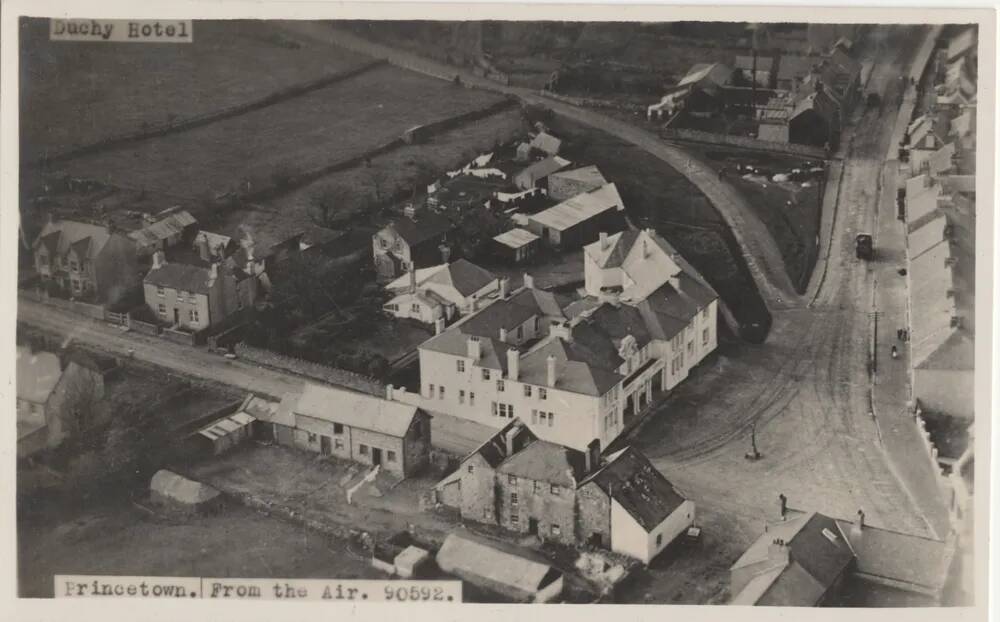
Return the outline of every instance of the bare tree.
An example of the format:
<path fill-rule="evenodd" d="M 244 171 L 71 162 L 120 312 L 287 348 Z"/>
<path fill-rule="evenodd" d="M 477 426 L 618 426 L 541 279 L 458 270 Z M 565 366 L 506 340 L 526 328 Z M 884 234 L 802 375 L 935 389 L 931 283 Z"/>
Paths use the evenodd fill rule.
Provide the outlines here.
<path fill-rule="evenodd" d="M 344 220 L 352 203 L 353 192 L 345 186 L 337 184 L 325 187 L 310 198 L 309 211 L 310 219 L 319 226 L 329 228 L 336 228 L 339 223 Z"/>

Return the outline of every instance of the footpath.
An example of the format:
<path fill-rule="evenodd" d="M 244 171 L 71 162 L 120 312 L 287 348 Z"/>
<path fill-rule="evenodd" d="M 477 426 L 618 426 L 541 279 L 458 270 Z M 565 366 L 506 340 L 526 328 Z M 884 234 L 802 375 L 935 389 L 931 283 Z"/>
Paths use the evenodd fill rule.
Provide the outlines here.
<path fill-rule="evenodd" d="M 889 457 L 889 464 L 925 517 L 933 533 L 941 539 L 949 532 L 949 517 L 944 501 L 944 481 L 914 417 L 907 407 L 911 394 L 909 371 L 909 344 L 899 340 L 895 331 L 908 326 L 908 300 L 907 279 L 898 271 L 907 267 L 907 240 L 905 223 L 897 219 L 896 190 L 900 182 L 897 157 L 899 144 L 910 121 L 919 98 L 915 84 L 919 84 L 940 32 L 940 26 L 929 30 L 910 68 L 906 90 L 896 121 L 883 167 L 874 234 L 877 257 L 874 267 L 873 305 L 878 314 L 877 329 L 873 337 L 877 364 L 872 387 L 872 410 L 877 420 L 883 445 Z M 893 361 L 890 354 L 893 344 L 898 348 L 899 358 Z"/>

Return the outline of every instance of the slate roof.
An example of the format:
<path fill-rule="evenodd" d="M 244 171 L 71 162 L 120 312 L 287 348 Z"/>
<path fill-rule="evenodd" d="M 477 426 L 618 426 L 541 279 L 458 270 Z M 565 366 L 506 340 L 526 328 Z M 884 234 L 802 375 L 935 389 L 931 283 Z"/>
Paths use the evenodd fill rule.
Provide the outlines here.
<path fill-rule="evenodd" d="M 404 437 L 419 409 L 415 406 L 388 400 L 370 395 L 337 388 L 307 383 L 294 405 L 293 412 L 297 414 L 397 437 Z"/>
<path fill-rule="evenodd" d="M 418 289 L 431 283 L 453 288 L 464 297 L 472 295 L 497 280 L 496 276 L 487 270 L 464 259 L 460 259 L 452 263 L 417 269 L 415 275 Z M 393 291 L 400 291 L 409 288 L 410 275 L 406 273 L 386 285 L 386 289 Z"/>
<path fill-rule="evenodd" d="M 599 267 L 604 268 L 620 267 L 627 256 L 639 234 L 638 230 L 627 230 L 614 234 L 608 235 L 606 247 L 602 248 L 600 241 L 587 245 L 584 249 L 586 254 L 593 258 Z"/>
<path fill-rule="evenodd" d="M 942 589 L 948 578 L 953 551 L 947 543 L 917 536 L 866 526 L 859 533 L 853 530 L 851 521 L 836 519 L 842 532 L 848 540 L 856 558 L 856 572 L 902 581 L 936 591 Z"/>
<path fill-rule="evenodd" d="M 956 152 L 954 141 L 945 145 L 930 155 L 928 159 L 928 164 L 930 171 L 934 174 L 939 174 L 947 172 L 954 168 L 953 158 Z"/>
<path fill-rule="evenodd" d="M 160 268 L 150 270 L 144 278 L 144 282 L 166 288 L 206 295 L 210 292 L 212 283 L 209 268 L 187 264 L 175 263 L 165 263 Z"/>
<path fill-rule="evenodd" d="M 590 165 L 570 170 L 564 170 L 550 176 L 551 178 L 566 179 L 591 184 L 595 188 L 605 185 L 607 181 L 596 165 Z"/>
<path fill-rule="evenodd" d="M 529 218 L 548 228 L 563 231 L 590 219 L 609 210 L 624 210 L 624 205 L 614 183 L 609 183 L 595 190 L 580 194 L 534 215 Z"/>
<path fill-rule="evenodd" d="M 455 225 L 446 217 L 429 211 L 425 211 L 417 215 L 415 219 L 401 218 L 394 221 L 388 227 L 393 229 L 411 248 L 423 242 L 446 234 L 455 229 Z"/>
<path fill-rule="evenodd" d="M 575 488 L 578 482 L 585 474 L 585 457 L 583 452 L 544 440 L 535 440 L 505 459 L 496 469 L 501 473 L 563 486 L 569 488 Z"/>
<path fill-rule="evenodd" d="M 714 87 L 720 87 L 728 84 L 732 76 L 732 69 L 721 63 L 698 63 L 693 65 L 686 75 L 679 81 L 677 86 L 682 86 L 698 84 L 705 82 Z"/>
<path fill-rule="evenodd" d="M 16 395 L 18 399 L 22 399 L 39 404 L 45 404 L 61 377 L 62 373 L 59 358 L 53 353 L 40 351 L 33 353 L 28 347 L 18 346 L 16 364 Z"/>
<path fill-rule="evenodd" d="M 495 469 L 508 457 L 507 453 L 506 438 L 509 432 L 514 431 L 512 447 L 515 453 L 528 444 L 538 440 L 537 436 L 519 418 L 515 418 L 466 457 L 463 462 L 473 455 L 481 455 L 490 467 Z"/>
<path fill-rule="evenodd" d="M 612 365 L 621 363 L 620 359 L 605 360 L 597 362 L 600 366 L 590 364 L 595 359 L 594 354 L 581 343 L 573 344 L 558 338 L 550 338 L 520 358 L 520 380 L 524 383 L 547 387 L 547 358 L 550 354 L 555 357 L 557 379 L 555 385 L 557 389 L 594 396 L 602 396 L 622 380 L 622 375 L 607 368 Z"/>
<path fill-rule="evenodd" d="M 580 487 L 592 481 L 619 503 L 648 533 L 659 525 L 685 502 L 685 498 L 678 493 L 673 486 L 649 461 L 643 454 L 630 446 L 609 456 L 605 465 L 581 482 Z"/>
<path fill-rule="evenodd" d="M 89 239 L 86 251 L 77 246 L 77 252 L 86 252 L 86 258 L 92 258 L 98 255 L 112 236 L 106 227 L 89 223 L 66 220 L 60 220 L 46 223 L 32 247 L 34 250 L 40 245 L 44 245 L 47 251 L 52 255 L 64 256 L 74 244 Z"/>
<path fill-rule="evenodd" d="M 283 425 L 290 427 L 294 427 L 295 422 L 293 413 L 291 411 L 291 398 L 285 408 L 282 408 L 282 403 L 280 402 L 269 400 L 250 394 L 245 399 L 239 410 L 261 421 Z M 296 394 L 288 394 L 292 398 L 297 398 Z"/>
<path fill-rule="evenodd" d="M 831 518 L 815 512 L 809 513 L 791 513 L 785 521 L 769 523 L 767 529 L 744 553 L 731 568 L 736 569 L 767 561 L 771 543 L 776 539 L 783 540 L 789 548 L 789 562 L 781 566 L 781 572 L 773 573 L 774 567 L 761 568 L 768 574 L 768 579 L 747 585 L 756 599 L 751 601 L 748 595 L 736 595 L 733 599 L 741 604 L 760 604 L 798 606 L 814 606 L 850 565 L 854 559 L 854 553 L 837 522 Z"/>

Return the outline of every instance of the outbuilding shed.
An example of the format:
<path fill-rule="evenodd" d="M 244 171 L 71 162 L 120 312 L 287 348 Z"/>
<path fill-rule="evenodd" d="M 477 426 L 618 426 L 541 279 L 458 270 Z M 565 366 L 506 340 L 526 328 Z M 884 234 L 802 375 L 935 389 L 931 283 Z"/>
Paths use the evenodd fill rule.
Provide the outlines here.
<path fill-rule="evenodd" d="M 217 509 L 222 503 L 221 493 L 214 488 L 205 484 L 191 480 L 169 470 L 160 470 L 152 477 L 150 485 L 150 499 L 155 503 L 161 505 L 192 512 L 207 512 Z"/>

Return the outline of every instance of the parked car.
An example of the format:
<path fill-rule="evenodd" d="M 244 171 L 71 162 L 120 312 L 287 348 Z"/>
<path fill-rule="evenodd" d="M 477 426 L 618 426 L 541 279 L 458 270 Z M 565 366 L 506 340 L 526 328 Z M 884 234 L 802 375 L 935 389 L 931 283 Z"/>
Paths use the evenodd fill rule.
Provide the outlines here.
<path fill-rule="evenodd" d="M 873 237 L 869 234 L 858 234 L 856 238 L 856 257 L 859 259 L 870 260 L 874 258 Z"/>

